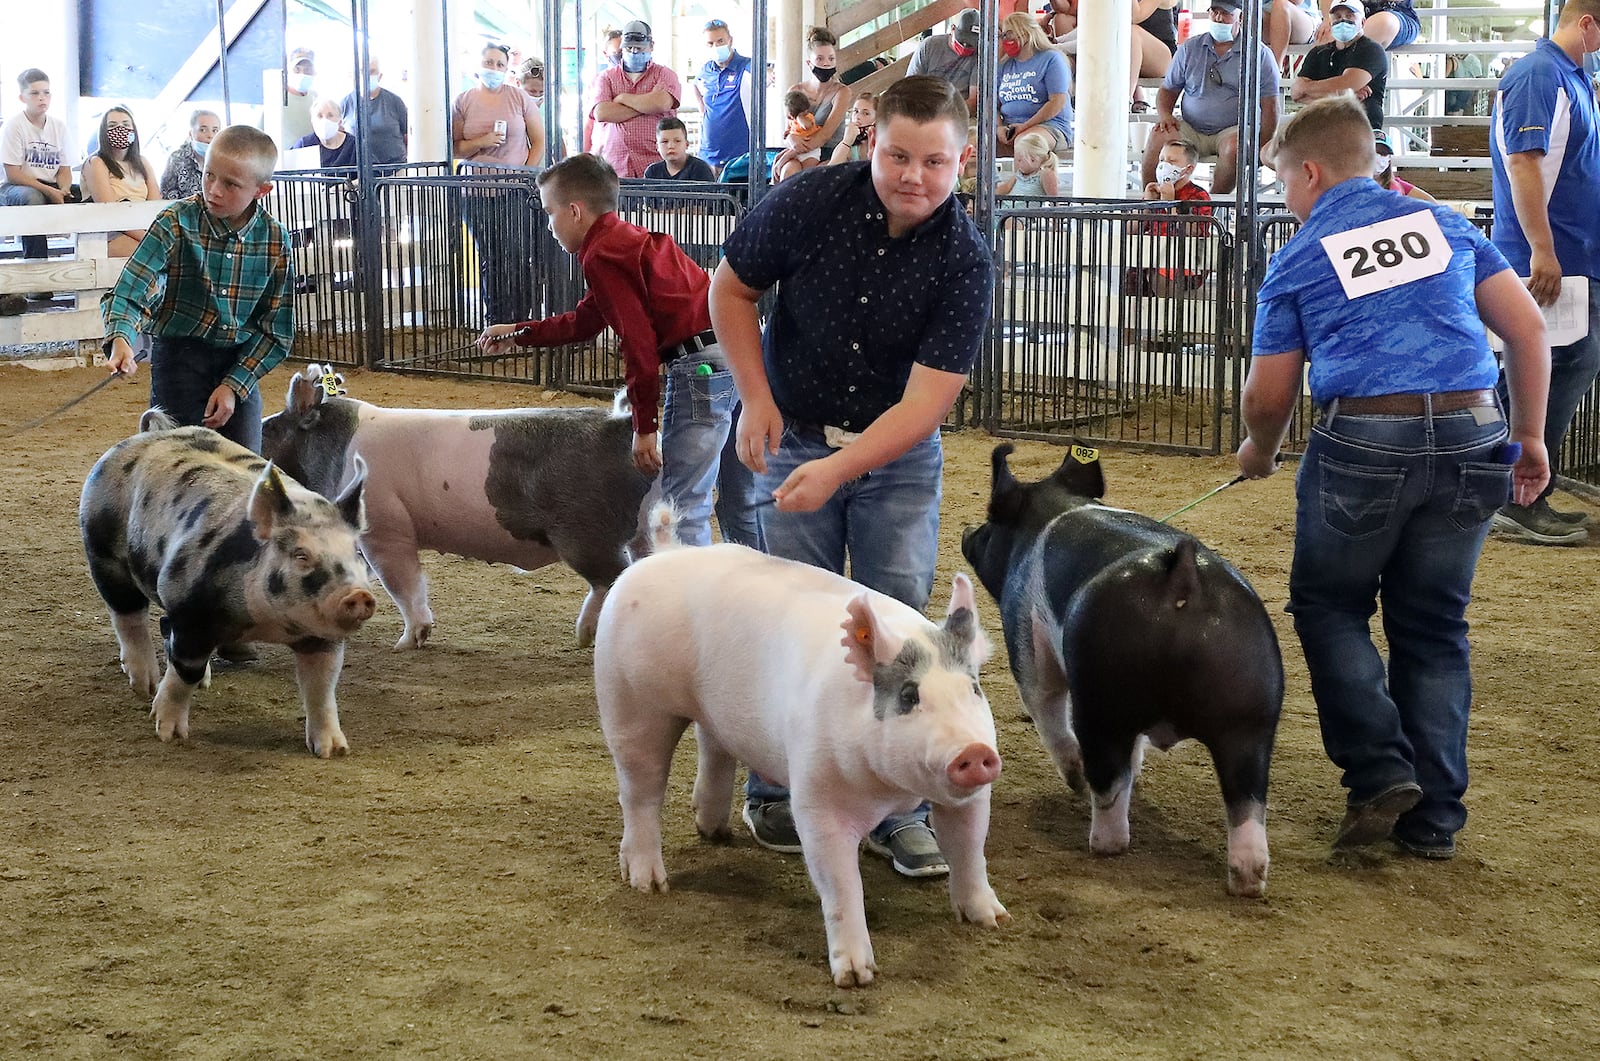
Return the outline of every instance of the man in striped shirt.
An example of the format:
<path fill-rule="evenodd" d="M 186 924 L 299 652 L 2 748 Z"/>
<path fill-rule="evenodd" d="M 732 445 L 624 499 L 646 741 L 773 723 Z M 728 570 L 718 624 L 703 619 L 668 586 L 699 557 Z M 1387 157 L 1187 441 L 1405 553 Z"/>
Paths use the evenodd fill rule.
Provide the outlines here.
<path fill-rule="evenodd" d="M 254 451 L 260 450 L 262 402 L 257 382 L 287 355 L 293 334 L 289 237 L 282 224 L 267 214 L 259 201 L 269 192 L 278 149 L 270 137 L 256 129 L 236 125 L 219 132 L 207 153 L 201 194 L 172 204 L 155 219 L 114 286 L 102 299 L 110 371 L 131 377 L 137 368 L 133 346 L 140 332 L 152 333 L 151 404 L 163 408 L 185 426 L 201 424 Z"/>

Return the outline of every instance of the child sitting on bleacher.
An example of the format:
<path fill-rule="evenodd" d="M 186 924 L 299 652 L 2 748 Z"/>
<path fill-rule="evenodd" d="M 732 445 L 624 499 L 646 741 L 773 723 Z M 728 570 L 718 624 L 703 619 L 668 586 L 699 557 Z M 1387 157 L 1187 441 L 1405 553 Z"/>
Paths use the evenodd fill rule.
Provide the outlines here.
<path fill-rule="evenodd" d="M 1192 176 L 1199 159 L 1198 148 L 1186 141 L 1174 141 L 1162 147 L 1156 169 L 1156 180 L 1145 186 L 1143 198 L 1148 201 L 1194 204 L 1175 207 L 1173 212 L 1202 217 L 1211 217 L 1212 210 L 1206 189 L 1194 182 Z M 1135 268 L 1125 271 L 1122 293 L 1150 295 L 1197 289 L 1205 282 L 1206 272 L 1158 268 Z M 1143 231 L 1150 235 L 1164 237 L 1180 237 L 1205 234 L 1208 224 L 1163 219 L 1144 222 Z"/>
<path fill-rule="evenodd" d="M 805 138 L 811 137 L 821 132 L 821 127 L 817 122 L 809 98 L 800 90 L 790 90 L 784 97 L 786 112 L 789 118 L 788 145 L 774 160 L 772 170 L 774 184 L 806 169 L 821 165 L 821 147 L 807 149 L 804 145 Z"/>
<path fill-rule="evenodd" d="M 1056 196 L 1059 190 L 1057 168 L 1058 160 L 1053 150 L 1052 140 L 1041 132 L 1031 130 L 1018 137 L 1014 143 L 1014 175 L 996 186 L 996 196 Z"/>

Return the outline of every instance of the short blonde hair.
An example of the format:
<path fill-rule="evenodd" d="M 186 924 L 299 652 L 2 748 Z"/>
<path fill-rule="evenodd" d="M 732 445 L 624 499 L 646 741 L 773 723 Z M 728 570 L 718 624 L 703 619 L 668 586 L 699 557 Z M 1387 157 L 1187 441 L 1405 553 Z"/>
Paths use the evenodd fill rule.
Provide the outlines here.
<path fill-rule="evenodd" d="M 1037 159 L 1042 168 L 1052 167 L 1059 161 L 1053 150 L 1053 140 L 1038 130 L 1030 130 L 1015 139 L 1012 156 L 1017 156 Z"/>
<path fill-rule="evenodd" d="M 216 135 L 208 151 L 209 155 L 222 154 L 238 160 L 248 166 L 260 185 L 268 183 L 277 165 L 278 149 L 272 138 L 262 131 L 249 126 L 235 124 L 227 127 Z"/>
<path fill-rule="evenodd" d="M 1266 152 L 1275 169 L 1282 169 L 1286 160 L 1290 164 L 1314 160 L 1334 173 L 1346 176 L 1371 175 L 1375 164 L 1374 139 L 1372 128 L 1365 110 L 1352 93 L 1345 91 L 1307 104 L 1280 126 Z"/>

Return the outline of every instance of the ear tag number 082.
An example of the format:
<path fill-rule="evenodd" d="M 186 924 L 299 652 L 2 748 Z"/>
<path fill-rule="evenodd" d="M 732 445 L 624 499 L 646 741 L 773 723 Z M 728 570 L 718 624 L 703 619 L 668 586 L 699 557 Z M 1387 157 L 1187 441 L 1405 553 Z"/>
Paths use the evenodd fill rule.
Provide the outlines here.
<path fill-rule="evenodd" d="M 1433 213 L 1426 209 L 1322 238 L 1321 243 L 1332 264 L 1347 298 L 1351 300 L 1435 276 L 1448 269 L 1453 252 Z"/>

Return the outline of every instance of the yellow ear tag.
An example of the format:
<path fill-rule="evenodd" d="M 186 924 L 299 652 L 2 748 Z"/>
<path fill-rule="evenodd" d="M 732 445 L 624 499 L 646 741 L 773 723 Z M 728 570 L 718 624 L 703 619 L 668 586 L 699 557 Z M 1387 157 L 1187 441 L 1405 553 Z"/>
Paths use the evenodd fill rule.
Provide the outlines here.
<path fill-rule="evenodd" d="M 338 396 L 341 392 L 338 379 L 335 373 L 329 372 L 323 375 L 320 380 L 320 385 L 325 395 L 329 397 Z"/>
<path fill-rule="evenodd" d="M 1093 463 L 1099 459 L 1099 453 L 1098 449 L 1073 444 L 1070 449 L 1070 456 L 1081 464 Z"/>

